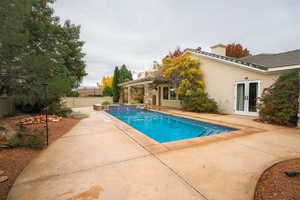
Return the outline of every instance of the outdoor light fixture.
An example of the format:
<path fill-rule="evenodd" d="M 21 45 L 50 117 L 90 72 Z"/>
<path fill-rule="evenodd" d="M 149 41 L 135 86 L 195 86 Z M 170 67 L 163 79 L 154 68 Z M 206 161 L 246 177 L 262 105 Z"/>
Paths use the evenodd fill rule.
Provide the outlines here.
<path fill-rule="evenodd" d="M 46 121 L 45 119 L 46 127 L 45 125 L 46 131 L 46 144 L 48 147 L 48 83 L 45 82 L 40 84 L 44 87 L 44 93 L 45 103 L 46 101 L 45 106 L 46 106 L 45 111 Z"/>

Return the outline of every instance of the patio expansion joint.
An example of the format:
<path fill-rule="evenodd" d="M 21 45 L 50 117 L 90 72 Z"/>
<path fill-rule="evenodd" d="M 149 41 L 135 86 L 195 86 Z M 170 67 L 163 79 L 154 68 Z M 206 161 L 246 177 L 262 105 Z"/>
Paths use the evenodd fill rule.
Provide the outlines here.
<path fill-rule="evenodd" d="M 250 145 L 244 144 L 239 142 L 233 141 L 232 142 L 240 145 L 251 149 L 256 151 L 270 155 L 277 158 L 283 158 L 279 155 L 278 155 L 268 152 L 252 146 Z"/>
<path fill-rule="evenodd" d="M 120 127 L 114 122 L 112 124 L 117 128 L 124 134 L 128 137 L 132 139 L 136 144 L 140 146 L 144 149 L 157 160 L 165 167 L 172 172 L 175 176 L 189 187 L 195 192 L 201 196 L 203 198 L 207 200 L 210 200 L 196 188 L 190 183 L 180 175 L 173 169 L 169 166 L 155 154 L 150 151 L 147 149 L 142 145 L 134 138 L 127 133 L 127 130 L 125 130 Z"/>
<path fill-rule="evenodd" d="M 82 134 L 73 135 L 63 136 L 58 139 L 68 138 L 77 137 L 79 137 L 91 135 L 102 135 L 102 133 L 84 133 Z"/>
<path fill-rule="evenodd" d="M 106 164 L 96 165 L 92 167 L 81 169 L 69 172 L 62 173 L 42 176 L 40 177 L 29 180 L 24 181 L 19 183 L 16 183 L 15 186 L 23 185 L 24 184 L 28 184 L 36 182 L 45 181 L 52 178 L 66 176 L 78 173 L 85 172 L 95 169 L 100 168 L 114 166 L 123 163 L 139 159 L 147 157 L 154 156 L 150 154 L 145 154 L 147 155 L 139 156 L 123 160 L 107 163 Z"/>

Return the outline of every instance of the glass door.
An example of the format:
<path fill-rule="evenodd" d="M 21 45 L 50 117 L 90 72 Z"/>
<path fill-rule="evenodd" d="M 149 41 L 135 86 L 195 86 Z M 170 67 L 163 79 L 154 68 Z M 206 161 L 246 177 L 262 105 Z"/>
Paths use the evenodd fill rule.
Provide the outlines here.
<path fill-rule="evenodd" d="M 248 112 L 253 113 L 257 113 L 257 105 L 258 89 L 258 82 L 249 82 L 248 85 L 248 97 L 247 95 L 248 101 Z"/>
<path fill-rule="evenodd" d="M 246 84 L 244 83 L 237 83 L 236 88 L 236 111 L 239 112 L 245 112 L 245 88 Z"/>
<path fill-rule="evenodd" d="M 259 96 L 259 90 L 260 92 L 259 85 L 259 81 L 240 81 L 236 83 L 235 92 L 235 112 L 236 114 L 249 115 L 257 116 L 258 115 L 257 104 L 257 100 Z"/>

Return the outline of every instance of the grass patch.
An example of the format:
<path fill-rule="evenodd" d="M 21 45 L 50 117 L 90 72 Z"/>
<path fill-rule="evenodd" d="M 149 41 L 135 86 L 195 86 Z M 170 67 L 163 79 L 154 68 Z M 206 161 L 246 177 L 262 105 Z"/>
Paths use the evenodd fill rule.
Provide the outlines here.
<path fill-rule="evenodd" d="M 104 101 L 100 104 L 104 106 L 111 105 L 112 103 L 108 101 Z"/>
<path fill-rule="evenodd" d="M 129 104 L 133 105 L 140 104 L 140 101 L 136 100 L 133 100 L 129 102 L 131 103 Z"/>

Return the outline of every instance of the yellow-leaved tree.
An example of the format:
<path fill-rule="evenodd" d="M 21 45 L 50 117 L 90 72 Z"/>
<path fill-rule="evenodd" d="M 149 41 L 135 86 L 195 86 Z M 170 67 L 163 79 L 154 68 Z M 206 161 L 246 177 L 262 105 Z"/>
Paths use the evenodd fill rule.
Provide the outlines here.
<path fill-rule="evenodd" d="M 158 70 L 159 74 L 162 74 L 164 80 L 167 80 L 175 90 L 176 94 L 180 95 L 182 100 L 183 108 L 189 111 L 202 112 L 217 112 L 217 103 L 213 99 L 209 98 L 207 93 L 205 91 L 205 84 L 202 78 L 203 73 L 200 67 L 201 63 L 200 63 L 199 59 L 193 59 L 190 53 L 183 53 L 175 56 L 167 56 L 162 60 L 162 64 Z"/>
<path fill-rule="evenodd" d="M 160 69 L 164 79 L 169 81 L 175 89 L 175 91 L 178 95 L 185 96 L 190 96 L 196 93 L 203 93 L 205 84 L 202 78 L 203 73 L 200 67 L 200 60 L 192 59 L 190 55 L 191 54 L 187 54 L 187 53 L 177 57 L 165 57 L 162 61 L 162 65 Z"/>
<path fill-rule="evenodd" d="M 113 78 L 114 77 L 110 76 L 105 77 L 105 75 L 102 79 L 101 83 L 97 83 L 98 87 L 103 89 L 103 95 L 106 96 L 112 96 L 112 84 Z"/>

